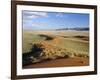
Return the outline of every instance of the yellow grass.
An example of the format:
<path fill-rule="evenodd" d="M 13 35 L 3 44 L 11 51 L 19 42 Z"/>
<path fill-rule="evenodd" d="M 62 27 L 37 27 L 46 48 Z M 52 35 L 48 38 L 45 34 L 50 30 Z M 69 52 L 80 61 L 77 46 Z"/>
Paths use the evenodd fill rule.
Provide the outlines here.
<path fill-rule="evenodd" d="M 33 55 L 39 53 L 38 58 L 39 60 L 39 58 L 42 59 L 55 59 L 61 57 L 59 58 L 64 57 L 89 57 L 89 35 L 88 31 L 23 31 L 23 54 L 26 53 L 31 52 Z M 34 45 L 38 48 L 42 50 L 41 52 L 37 51 L 39 52 L 32 52 L 31 50 Z M 46 40 L 46 37 L 50 37 L 52 39 L 50 40 Z M 41 37 L 40 35 L 45 35 Z"/>

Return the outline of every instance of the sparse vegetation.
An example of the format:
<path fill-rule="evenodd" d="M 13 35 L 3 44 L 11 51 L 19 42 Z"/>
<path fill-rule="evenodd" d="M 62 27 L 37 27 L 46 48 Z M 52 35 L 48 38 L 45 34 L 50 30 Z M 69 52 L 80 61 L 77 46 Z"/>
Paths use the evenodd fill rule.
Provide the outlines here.
<path fill-rule="evenodd" d="M 40 62 L 46 60 L 52 60 L 62 58 L 66 58 L 81 57 L 88 58 L 89 56 L 89 41 L 88 32 L 79 32 L 81 31 L 70 32 L 68 33 L 67 31 L 65 32 L 60 32 L 54 31 L 54 34 L 53 31 L 36 31 L 38 32 L 34 31 L 24 31 L 23 34 L 23 55 L 30 54 L 29 58 L 28 56 L 22 56 L 24 57 L 23 60 L 24 63 L 28 61 L 27 59 L 29 59 L 30 63 L 35 63 Z M 66 35 L 67 33 L 70 35 Z"/>

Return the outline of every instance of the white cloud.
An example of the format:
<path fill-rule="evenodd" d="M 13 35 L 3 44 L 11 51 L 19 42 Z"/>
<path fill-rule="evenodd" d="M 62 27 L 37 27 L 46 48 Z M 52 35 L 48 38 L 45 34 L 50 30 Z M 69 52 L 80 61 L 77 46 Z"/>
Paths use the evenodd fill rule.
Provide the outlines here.
<path fill-rule="evenodd" d="M 31 16 L 27 16 L 27 18 L 38 18 L 40 16 L 33 15 L 29 15 Z"/>
<path fill-rule="evenodd" d="M 40 28 L 40 26 L 44 27 L 48 25 L 45 23 L 32 23 L 32 26 L 39 26 Z"/>
<path fill-rule="evenodd" d="M 63 17 L 63 14 L 61 13 L 59 13 L 55 16 L 58 17 Z"/>
<path fill-rule="evenodd" d="M 30 12 L 34 15 L 47 17 L 47 13 L 45 12 Z"/>
<path fill-rule="evenodd" d="M 24 11 L 24 13 L 23 11 L 24 17 L 31 18 L 35 18 L 44 17 L 48 17 L 48 16 L 47 12 L 36 12 L 28 11 Z"/>

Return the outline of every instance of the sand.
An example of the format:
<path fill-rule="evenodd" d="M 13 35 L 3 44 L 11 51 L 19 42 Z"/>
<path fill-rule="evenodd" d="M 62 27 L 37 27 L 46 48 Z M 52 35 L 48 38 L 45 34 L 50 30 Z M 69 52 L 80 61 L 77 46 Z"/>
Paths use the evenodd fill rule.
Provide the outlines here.
<path fill-rule="evenodd" d="M 57 67 L 68 67 L 71 66 L 69 67 L 78 66 L 88 66 L 89 64 L 89 59 L 88 58 L 84 58 L 80 57 L 82 58 L 78 57 L 73 57 L 75 58 L 64 58 L 60 59 L 50 60 L 38 63 L 28 65 L 23 67 L 24 69 L 27 68 L 44 68 Z"/>

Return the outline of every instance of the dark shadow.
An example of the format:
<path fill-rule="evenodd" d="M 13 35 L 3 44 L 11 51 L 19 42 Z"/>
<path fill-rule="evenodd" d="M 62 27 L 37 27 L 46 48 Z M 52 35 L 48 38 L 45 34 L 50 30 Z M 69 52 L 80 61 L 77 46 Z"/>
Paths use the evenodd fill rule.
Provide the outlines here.
<path fill-rule="evenodd" d="M 87 38 L 87 36 L 74 36 L 72 37 L 81 38 Z"/>
<path fill-rule="evenodd" d="M 87 41 L 89 41 L 89 37 L 87 36 L 73 36 L 73 37 L 81 39 Z"/>
<path fill-rule="evenodd" d="M 79 36 L 62 36 L 60 37 L 67 38 L 77 38 L 82 40 L 89 41 L 89 37 L 87 36 L 83 36 L 77 35 Z"/>
<path fill-rule="evenodd" d="M 34 59 L 38 59 L 39 57 L 39 56 L 43 50 L 41 47 L 42 46 L 38 44 L 34 44 L 32 47 L 31 51 L 26 53 L 23 53 L 22 58 L 22 62 L 23 66 L 27 65 L 32 64 Z"/>
<path fill-rule="evenodd" d="M 42 35 L 42 34 L 38 36 L 43 37 L 47 38 L 44 40 L 53 40 L 53 37 L 46 35 Z"/>

